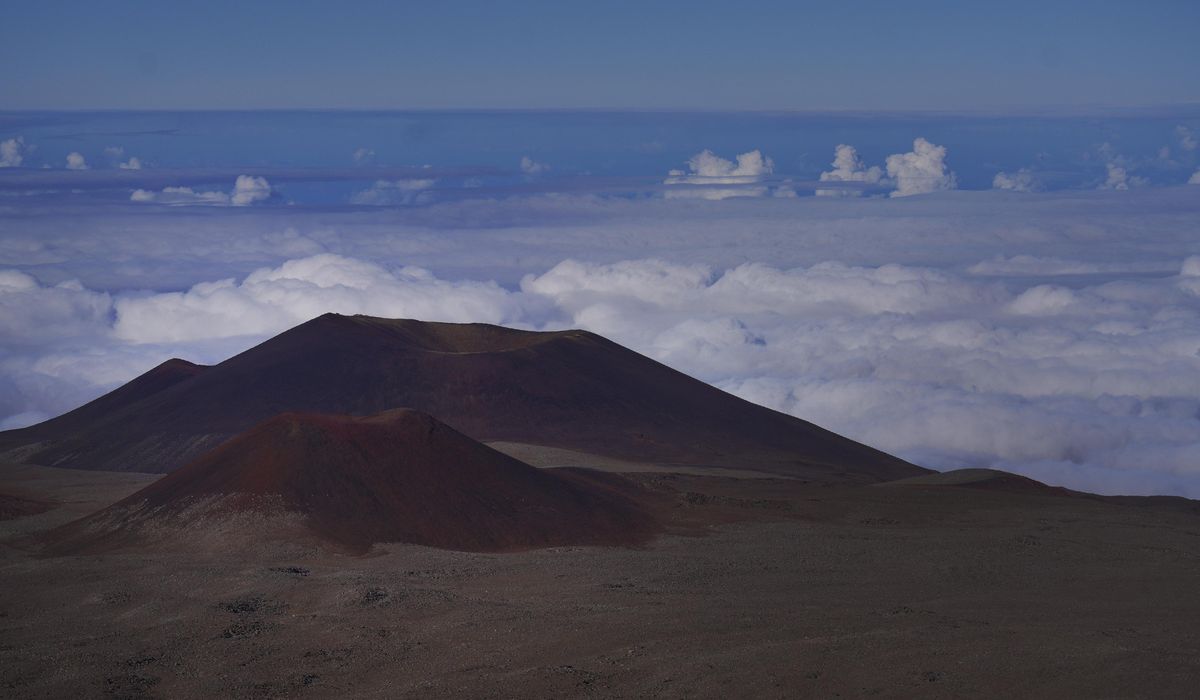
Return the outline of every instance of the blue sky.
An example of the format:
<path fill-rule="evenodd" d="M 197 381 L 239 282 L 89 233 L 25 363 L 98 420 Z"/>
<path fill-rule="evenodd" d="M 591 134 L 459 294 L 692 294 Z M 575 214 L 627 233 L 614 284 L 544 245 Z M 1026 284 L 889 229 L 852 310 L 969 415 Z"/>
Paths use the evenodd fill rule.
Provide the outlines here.
<path fill-rule="evenodd" d="M 0 106 L 7 109 L 354 108 L 492 108 L 998 110 L 1043 106 L 1179 104 L 1200 100 L 1196 69 L 1200 62 L 1200 3 L 1188 2 L 819 2 L 441 2 L 210 2 L 189 4 L 129 1 L 5 3 L 6 39 L 0 47 Z"/>

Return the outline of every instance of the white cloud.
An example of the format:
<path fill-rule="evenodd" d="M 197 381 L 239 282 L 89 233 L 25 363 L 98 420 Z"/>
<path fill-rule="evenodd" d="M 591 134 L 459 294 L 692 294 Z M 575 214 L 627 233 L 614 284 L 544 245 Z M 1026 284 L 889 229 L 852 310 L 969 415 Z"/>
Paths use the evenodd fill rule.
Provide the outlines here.
<path fill-rule="evenodd" d="M 934 270 L 893 266 L 872 269 L 826 264 L 791 271 L 749 264 L 716 275 L 704 268 L 651 261 L 633 261 L 611 265 L 565 263 L 522 284 L 523 291 L 548 296 L 568 317 L 563 324 L 588 327 L 755 401 L 811 419 L 827 427 L 935 466 L 998 466 L 1081 487 L 1144 493 L 1167 490 L 1200 495 L 1200 399 L 1200 282 L 1191 290 L 1189 277 L 1106 283 L 1081 289 L 1038 284 L 1015 295 L 992 282 L 975 282 Z M 1181 269 L 1200 271 L 1200 262 L 1190 258 Z"/>
<path fill-rule="evenodd" d="M 161 208 L 130 213 L 128 204 L 96 208 L 84 230 L 71 225 L 79 215 L 50 203 L 0 210 L 0 266 L 21 268 L 6 280 L 13 296 L 0 310 L 0 423 L 57 414 L 173 355 L 211 363 L 294 323 L 326 310 L 554 327 L 583 325 L 724 388 L 933 466 L 993 465 L 1087 489 L 1199 494 L 1200 273 L 1194 230 L 1200 200 L 1178 187 L 1113 194 L 1096 190 L 1018 199 L 987 191 L 933 198 L 777 202 L 767 197 L 739 207 L 706 207 L 660 198 L 636 200 L 567 195 L 459 201 L 414 208 L 306 212 L 286 207 Z M 77 276 L 84 285 L 55 284 Z"/>
<path fill-rule="evenodd" d="M 351 196 L 350 203 L 358 205 L 409 205 L 426 203 L 432 200 L 432 193 L 428 191 L 436 182 L 431 179 L 415 179 L 417 180 L 376 181 L 370 189 L 357 192 Z"/>
<path fill-rule="evenodd" d="M 247 206 L 256 202 L 263 201 L 270 198 L 273 190 L 265 178 L 246 175 L 238 175 L 229 202 L 234 206 Z"/>
<path fill-rule="evenodd" d="M 881 168 L 877 166 L 866 167 L 859 157 L 855 148 L 849 145 L 841 144 L 835 148 L 835 158 L 832 163 L 833 169 L 820 174 L 820 182 L 858 182 L 868 184 L 877 184 L 881 182 L 883 175 Z M 851 189 L 831 189 L 825 188 L 816 190 L 815 195 L 820 196 L 860 196 L 862 191 Z"/>
<path fill-rule="evenodd" d="M 1191 175 L 1188 181 L 1188 184 L 1195 184 L 1200 185 L 1200 169 L 1199 169 Z"/>
<path fill-rule="evenodd" d="M 764 157 L 760 151 L 756 150 L 737 155 L 735 163 L 720 157 L 705 149 L 688 160 L 691 178 L 696 178 L 699 185 L 712 179 L 721 184 L 733 184 L 741 182 L 753 182 L 762 176 L 772 174 L 775 165 L 770 158 Z M 681 171 L 672 171 L 671 175 L 677 177 L 686 175 Z"/>
<path fill-rule="evenodd" d="M 664 183 L 668 185 L 698 185 L 704 188 L 667 190 L 667 198 L 699 198 L 717 200 L 733 197 L 760 197 L 769 193 L 771 188 L 756 185 L 774 172 L 774 162 L 757 150 L 739 154 L 734 162 L 720 157 L 705 149 L 688 160 L 688 170 L 671 170 Z M 715 185 L 738 185 L 741 187 L 712 187 Z"/>
<path fill-rule="evenodd" d="M 227 194 L 219 191 L 198 191 L 188 187 L 167 187 L 160 191 L 151 191 L 137 188 L 131 195 L 130 200 L 135 202 L 164 204 L 176 206 L 197 205 L 222 206 L 246 206 L 269 199 L 273 190 L 265 178 L 239 174 L 231 192 Z"/>
<path fill-rule="evenodd" d="M 896 188 L 891 194 L 892 197 L 900 197 L 956 188 L 956 178 L 954 173 L 949 171 L 945 163 L 946 151 L 945 147 L 933 144 L 922 137 L 914 141 L 912 152 L 890 155 L 886 160 L 887 175 L 895 182 Z"/>
<path fill-rule="evenodd" d="M 1098 189 L 1123 191 L 1128 190 L 1132 187 L 1139 187 L 1147 185 L 1149 181 L 1144 178 L 1130 175 L 1124 167 L 1117 165 L 1113 162 L 1106 163 L 1107 175 L 1106 180 L 1099 185 Z"/>
<path fill-rule="evenodd" d="M 354 162 L 360 164 L 366 164 L 372 162 L 376 155 L 375 150 L 363 147 L 355 150 L 352 155 Z"/>
<path fill-rule="evenodd" d="M 232 279 L 198 284 L 185 292 L 125 297 L 115 301 L 116 319 L 113 331 L 116 338 L 132 343 L 173 343 L 239 336 L 261 336 L 273 334 L 328 311 L 449 321 L 481 321 L 499 323 L 515 320 L 517 307 L 508 292 L 492 283 L 469 282 L 453 283 L 440 280 L 424 269 L 407 267 L 392 271 L 370 262 L 326 254 L 286 262 L 279 267 L 256 270 L 239 283 Z"/>
<path fill-rule="evenodd" d="M 78 281 L 68 281 L 53 285 L 42 285 L 33 276 L 17 270 L 1 269 L 0 274 L 0 336 L 8 346 L 31 344 L 81 335 L 92 335 L 108 325 L 112 302 L 108 294 L 84 289 Z"/>
<path fill-rule="evenodd" d="M 535 161 L 527 156 L 523 156 L 520 161 L 520 170 L 527 175 L 537 175 L 542 174 L 550 170 L 550 166 L 544 163 Z"/>
<path fill-rule="evenodd" d="M 973 275 L 988 276 L 1057 277 L 1064 276 L 1136 273 L 1156 273 L 1165 274 L 1170 271 L 1170 267 L 1161 263 L 1148 261 L 1094 262 L 1051 257 L 1043 257 L 1028 255 L 1017 255 L 1009 257 L 998 255 L 989 260 L 982 261 L 968 267 L 966 271 Z"/>
<path fill-rule="evenodd" d="M 1177 138 L 1182 149 L 1186 151 L 1195 151 L 1199 145 L 1195 135 L 1191 129 L 1185 125 L 1178 125 L 1175 130 Z"/>
<path fill-rule="evenodd" d="M 1001 172 L 996 174 L 993 179 L 992 188 L 1020 192 L 1033 192 L 1040 189 L 1040 185 L 1032 171 L 1026 168 L 1022 168 L 1014 173 Z"/>
<path fill-rule="evenodd" d="M 1184 260 L 1180 268 L 1180 277 L 1185 278 L 1195 278 L 1200 277 L 1200 255 L 1190 256 Z"/>
<path fill-rule="evenodd" d="M 230 204 L 230 197 L 227 193 L 212 191 L 197 191 L 187 187 L 167 187 L 158 192 L 140 189 L 135 190 L 131 195 L 130 200 L 135 202 L 154 203 L 173 205 L 219 205 L 226 206 Z"/>
<path fill-rule="evenodd" d="M 23 137 L 18 136 L 0 142 L 0 167 L 20 167 L 28 150 Z"/>
<path fill-rule="evenodd" d="M 84 170 L 88 169 L 88 166 L 83 155 L 77 152 L 70 152 L 66 158 L 66 168 L 70 170 Z"/>
<path fill-rule="evenodd" d="M 125 147 L 117 146 L 109 146 L 104 149 L 104 153 L 110 163 L 123 170 L 138 170 L 142 169 L 143 165 L 142 161 L 137 156 L 130 156 L 127 160 L 121 161 L 125 154 Z"/>
<path fill-rule="evenodd" d="M 932 466 L 998 466 L 1080 487 L 1143 492 L 1171 490 L 1200 496 L 1200 255 L 1184 259 L 1173 277 L 1136 277 L 1075 288 L 1044 284 L 1011 291 L 1003 283 L 914 266 L 855 267 L 831 262 L 787 270 L 755 262 L 720 271 L 704 265 L 640 259 L 607 264 L 566 261 L 524 279 L 516 293 L 487 282 L 443 280 L 419 268 L 391 269 L 359 259 L 323 253 L 259 269 L 242 278 L 200 283 L 184 292 L 107 295 L 72 284 L 44 286 L 23 272 L 0 273 L 0 335 L 24 339 L 28 352 L 8 343 L 0 362 L 0 382 L 18 387 L 0 407 L 0 419 L 14 424 L 68 407 L 82 386 L 116 382 L 171 354 L 211 361 L 325 311 L 543 327 L 583 326 L 743 396 Z"/>

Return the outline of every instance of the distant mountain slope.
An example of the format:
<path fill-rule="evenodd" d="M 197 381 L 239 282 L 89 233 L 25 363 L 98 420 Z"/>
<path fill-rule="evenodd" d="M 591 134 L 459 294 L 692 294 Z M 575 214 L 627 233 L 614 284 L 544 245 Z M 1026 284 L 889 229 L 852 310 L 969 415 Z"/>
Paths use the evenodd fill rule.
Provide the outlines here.
<path fill-rule="evenodd" d="M 882 484 L 884 486 L 935 486 L 956 487 L 1005 492 L 1052 495 L 1071 495 L 1076 493 L 1060 487 L 1051 486 L 1020 475 L 995 469 L 981 468 L 965 468 L 907 478 Z"/>
<path fill-rule="evenodd" d="M 906 478 L 878 484 L 883 488 L 906 487 L 962 488 L 1012 494 L 1073 498 L 1080 498 L 1131 507 L 1167 509 L 1196 514 L 1200 514 L 1200 501 L 1174 496 L 1105 495 L 1072 490 L 1059 486 L 1052 486 L 1018 474 L 989 468 L 966 468 Z"/>
<path fill-rule="evenodd" d="M 170 471 L 257 422 L 285 411 L 367 415 L 402 406 L 421 410 L 479 441 L 499 440 L 562 447 L 629 460 L 752 469 L 817 480 L 870 482 L 919 475 L 927 471 L 798 419 L 737 398 L 592 333 L 582 331 L 530 332 L 483 324 L 452 324 L 325 314 L 207 369 L 160 368 L 78 410 L 31 428 L 0 434 L 0 450 L 25 445 L 23 458 L 33 463 L 108 470 Z M 177 380 L 154 384 L 149 376 L 161 370 Z"/>
<path fill-rule="evenodd" d="M 298 514 L 313 535 L 360 550 L 376 542 L 402 542 L 473 551 L 496 551 L 560 545 L 640 543 L 659 530 L 655 519 L 605 477 L 593 480 L 569 471 L 538 469 L 501 454 L 416 411 L 397 409 L 366 417 L 286 413 L 263 422 L 105 510 L 66 527 L 58 537 L 78 548 L 103 547 L 148 533 L 191 532 L 199 536 L 242 512 Z"/>

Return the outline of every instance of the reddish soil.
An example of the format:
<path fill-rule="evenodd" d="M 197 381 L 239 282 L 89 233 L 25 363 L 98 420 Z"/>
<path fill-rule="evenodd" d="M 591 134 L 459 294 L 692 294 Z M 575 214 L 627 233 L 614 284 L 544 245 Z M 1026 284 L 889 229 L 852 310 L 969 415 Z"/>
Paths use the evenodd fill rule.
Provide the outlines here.
<path fill-rule="evenodd" d="M 282 509 L 303 515 L 310 533 L 361 552 L 377 542 L 402 542 L 469 551 L 504 551 L 563 545 L 639 545 L 660 530 L 654 518 L 629 495 L 641 490 L 620 476 L 555 470 L 539 470 L 478 443 L 423 413 L 400 408 L 368 417 L 286 413 L 266 421 L 81 523 L 67 527 L 66 539 L 104 548 L 107 539 L 128 540 L 131 533 L 167 525 L 170 532 L 191 527 L 206 528 L 227 512 Z M 73 535 L 90 533 L 81 540 Z"/>
<path fill-rule="evenodd" d="M 0 521 L 26 517 L 47 511 L 53 508 L 55 504 L 6 493 L 0 493 Z"/>

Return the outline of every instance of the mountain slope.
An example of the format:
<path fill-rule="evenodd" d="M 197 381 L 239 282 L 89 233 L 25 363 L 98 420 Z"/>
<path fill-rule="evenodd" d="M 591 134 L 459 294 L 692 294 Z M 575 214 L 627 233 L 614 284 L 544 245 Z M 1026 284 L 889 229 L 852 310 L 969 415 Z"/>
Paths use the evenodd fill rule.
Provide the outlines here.
<path fill-rule="evenodd" d="M 259 421 L 285 411 L 367 415 L 401 406 L 426 412 L 476 440 L 520 442 L 567 448 L 630 460 L 753 469 L 818 480 L 877 481 L 926 473 L 923 469 L 790 416 L 739 399 L 594 334 L 582 331 L 530 332 L 482 324 L 451 324 L 327 314 L 283 333 L 247 351 L 139 399 L 101 412 L 86 406 L 73 413 L 99 415 L 88 421 L 56 419 L 31 428 L 0 435 L 1 445 L 40 443 L 24 458 L 38 464 L 114 470 L 169 471 Z"/>
<path fill-rule="evenodd" d="M 473 551 L 496 551 L 560 545 L 599 544 L 637 544 L 658 530 L 655 520 L 635 502 L 609 483 L 569 472 L 536 469 L 478 443 L 425 414 L 402 408 L 367 417 L 288 413 L 268 419 L 114 505 L 66 528 L 59 538 L 82 550 L 150 533 L 181 532 L 202 536 L 243 512 L 300 515 L 309 533 L 361 551 L 376 542 L 402 542 Z"/>

